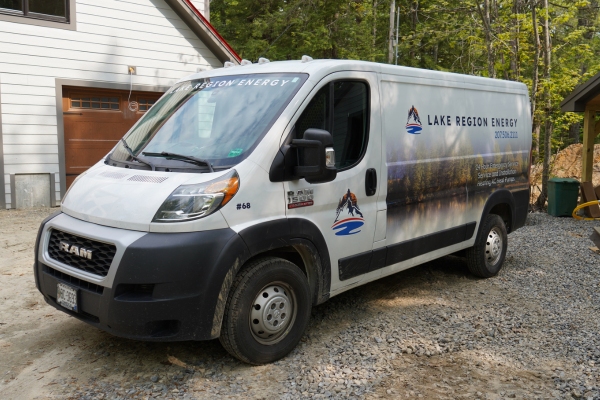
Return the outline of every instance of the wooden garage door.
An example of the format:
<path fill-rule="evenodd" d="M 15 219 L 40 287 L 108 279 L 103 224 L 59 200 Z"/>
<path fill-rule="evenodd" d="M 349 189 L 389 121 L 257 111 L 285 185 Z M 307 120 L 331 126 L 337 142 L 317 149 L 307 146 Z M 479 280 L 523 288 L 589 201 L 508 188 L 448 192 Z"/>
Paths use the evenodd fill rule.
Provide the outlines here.
<path fill-rule="evenodd" d="M 63 92 L 64 136 L 65 143 L 66 183 L 67 189 L 75 178 L 105 156 L 133 125 L 163 93 L 152 92 L 132 92 L 130 100 L 138 103 L 137 111 L 131 111 L 128 105 L 129 91 L 64 87 Z"/>

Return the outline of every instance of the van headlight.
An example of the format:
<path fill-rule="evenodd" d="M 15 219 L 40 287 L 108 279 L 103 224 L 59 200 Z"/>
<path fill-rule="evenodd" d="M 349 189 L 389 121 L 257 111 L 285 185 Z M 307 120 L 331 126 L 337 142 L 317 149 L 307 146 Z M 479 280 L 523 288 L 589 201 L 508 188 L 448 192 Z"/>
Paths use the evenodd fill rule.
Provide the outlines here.
<path fill-rule="evenodd" d="M 231 172 L 221 177 L 214 180 L 198 184 L 184 185 L 179 186 L 165 201 L 158 210 L 151 222 L 173 222 L 193 220 L 207 216 L 214 212 L 229 202 L 237 192 L 239 188 L 239 177 L 236 171 L 232 170 Z"/>

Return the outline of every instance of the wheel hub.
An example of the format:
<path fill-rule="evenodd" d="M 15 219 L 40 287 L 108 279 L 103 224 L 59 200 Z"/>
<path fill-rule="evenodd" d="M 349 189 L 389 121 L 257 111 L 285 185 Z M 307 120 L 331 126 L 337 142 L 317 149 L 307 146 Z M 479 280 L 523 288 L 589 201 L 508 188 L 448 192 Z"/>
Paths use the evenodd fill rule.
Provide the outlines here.
<path fill-rule="evenodd" d="M 493 228 L 489 233 L 487 238 L 485 252 L 486 264 L 493 265 L 497 263 L 502 253 L 503 246 L 502 237 L 500 233 L 497 228 Z"/>
<path fill-rule="evenodd" d="M 258 293 L 253 303 L 250 315 L 250 325 L 252 333 L 259 341 L 272 343 L 278 341 L 283 338 L 294 316 L 294 307 L 293 300 L 282 286 L 278 285 L 269 285 Z"/>

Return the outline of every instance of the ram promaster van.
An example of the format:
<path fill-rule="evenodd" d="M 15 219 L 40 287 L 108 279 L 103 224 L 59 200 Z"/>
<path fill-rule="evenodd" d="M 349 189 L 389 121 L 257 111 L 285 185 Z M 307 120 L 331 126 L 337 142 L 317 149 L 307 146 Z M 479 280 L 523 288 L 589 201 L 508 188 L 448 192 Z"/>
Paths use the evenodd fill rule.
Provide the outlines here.
<path fill-rule="evenodd" d="M 118 143 L 111 153 L 76 179 L 62 202 L 61 211 L 42 222 L 36 246 L 35 283 L 50 305 L 111 334 L 133 339 L 171 341 L 219 339 L 228 352 L 243 361 L 254 364 L 268 363 L 284 356 L 294 348 L 306 330 L 312 306 L 352 288 L 464 249 L 469 270 L 479 278 L 497 275 L 507 252 L 507 234 L 524 225 L 528 208 L 531 129 L 528 90 L 520 83 L 357 61 L 304 59 L 300 61 L 266 62 L 197 73 L 176 83 Z"/>

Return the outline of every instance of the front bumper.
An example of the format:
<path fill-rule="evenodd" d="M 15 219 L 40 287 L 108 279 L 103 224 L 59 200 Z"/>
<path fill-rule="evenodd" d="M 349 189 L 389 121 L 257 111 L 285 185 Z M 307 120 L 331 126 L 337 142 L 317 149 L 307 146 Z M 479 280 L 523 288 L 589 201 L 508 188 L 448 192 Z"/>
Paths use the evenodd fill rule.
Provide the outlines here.
<path fill-rule="evenodd" d="M 168 341 L 213 339 L 218 329 L 213 329 L 215 312 L 225 277 L 230 268 L 246 255 L 247 249 L 240 237 L 231 229 L 184 233 L 146 233 L 106 227 L 82 221 L 62 213 L 42 223 L 39 234 L 34 271 L 38 288 L 50 305 L 79 319 L 117 336 L 143 340 Z M 52 228 L 78 236 L 117 245 L 117 252 L 105 277 L 94 275 L 55 260 L 48 255 L 49 236 Z M 79 297 L 79 312 L 69 311 L 56 302 L 57 286 L 60 281 L 78 289 Z"/>

